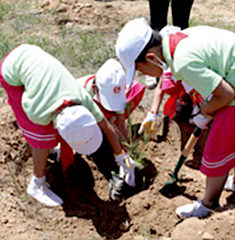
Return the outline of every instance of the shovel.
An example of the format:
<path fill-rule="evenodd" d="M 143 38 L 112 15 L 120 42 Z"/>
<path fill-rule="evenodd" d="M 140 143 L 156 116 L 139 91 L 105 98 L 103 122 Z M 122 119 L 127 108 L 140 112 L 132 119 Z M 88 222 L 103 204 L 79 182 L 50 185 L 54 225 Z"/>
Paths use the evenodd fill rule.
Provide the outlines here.
<path fill-rule="evenodd" d="M 201 131 L 202 130 L 198 127 L 195 127 L 195 128 L 189 139 L 186 144 L 176 165 L 172 176 L 172 181 L 170 182 L 166 182 L 164 186 L 160 191 L 163 195 L 165 195 L 174 191 L 177 187 L 177 181 L 179 181 L 178 173 L 185 160 L 186 160 L 189 154 L 196 144 L 200 135 Z"/>

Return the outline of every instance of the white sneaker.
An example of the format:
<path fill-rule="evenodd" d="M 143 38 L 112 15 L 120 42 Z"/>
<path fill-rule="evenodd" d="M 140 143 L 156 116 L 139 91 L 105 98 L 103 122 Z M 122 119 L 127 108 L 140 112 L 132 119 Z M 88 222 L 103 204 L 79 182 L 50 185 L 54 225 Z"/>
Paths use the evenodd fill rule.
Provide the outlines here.
<path fill-rule="evenodd" d="M 53 207 L 58 206 L 63 204 L 63 200 L 48 188 L 48 184 L 45 181 L 45 180 L 39 183 L 37 181 L 34 176 L 33 176 L 27 188 L 27 193 L 32 197 L 42 204 L 47 206 L 49 207 Z"/>
<path fill-rule="evenodd" d="M 175 212 L 176 212 L 177 215 L 183 218 L 196 217 L 200 218 L 204 218 L 208 216 L 209 216 L 212 211 L 213 210 L 211 210 L 207 208 L 202 204 L 201 200 L 197 200 L 199 201 L 194 201 L 190 204 L 187 204 L 177 208 Z"/>
<path fill-rule="evenodd" d="M 157 82 L 156 77 L 146 76 L 145 79 L 145 84 L 148 89 L 153 89 L 157 86 Z"/>
<path fill-rule="evenodd" d="M 224 186 L 224 189 L 227 190 L 231 191 L 235 191 L 235 190 L 234 175 L 230 175 L 230 177 L 229 175 Z"/>

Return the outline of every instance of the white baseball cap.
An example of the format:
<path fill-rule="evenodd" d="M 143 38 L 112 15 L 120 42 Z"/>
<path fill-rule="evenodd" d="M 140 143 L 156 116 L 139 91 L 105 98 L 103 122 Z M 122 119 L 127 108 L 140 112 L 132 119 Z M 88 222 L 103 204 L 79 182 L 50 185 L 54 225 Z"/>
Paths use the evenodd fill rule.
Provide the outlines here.
<path fill-rule="evenodd" d="M 126 96 L 125 92 L 126 80 L 126 76 L 124 71 L 120 63 L 116 60 L 112 58 L 108 60 L 101 66 L 97 72 L 96 77 L 96 85 L 99 91 L 99 97 L 95 96 L 95 100 L 100 100 L 101 103 L 104 108 L 110 111 L 121 111 L 125 109 L 126 103 Z"/>
<path fill-rule="evenodd" d="M 85 107 L 80 105 L 76 105 L 74 106 L 66 107 L 59 113 L 55 120 L 56 126 L 59 133 L 64 140 L 77 152 L 81 154 L 90 154 L 95 152 L 99 148 L 101 144 L 103 139 L 101 130 L 97 124 L 96 120 L 89 110 Z"/>
<path fill-rule="evenodd" d="M 145 47 L 149 41 L 152 35 L 152 30 L 145 19 L 146 18 L 138 18 L 128 22 L 119 33 L 115 48 L 116 48 L 116 54 L 126 71 L 127 77 L 127 86 L 131 85 L 132 82 L 134 77 L 135 69 L 135 61 L 139 55 Z"/>

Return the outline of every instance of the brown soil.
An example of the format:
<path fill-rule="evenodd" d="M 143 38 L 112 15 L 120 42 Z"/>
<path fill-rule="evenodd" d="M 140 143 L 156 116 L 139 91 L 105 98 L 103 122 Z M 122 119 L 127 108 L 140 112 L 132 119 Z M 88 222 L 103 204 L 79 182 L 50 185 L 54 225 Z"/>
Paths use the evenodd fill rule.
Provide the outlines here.
<path fill-rule="evenodd" d="M 76 161 L 68 170 L 68 177 L 64 179 L 61 172 L 60 165 L 51 159 L 48 164 L 47 178 L 55 192 L 63 198 L 65 203 L 62 207 L 52 209 L 44 207 L 26 195 L 25 190 L 32 172 L 32 162 L 29 149 L 21 135 L 9 106 L 3 103 L 1 107 L 0 128 L 1 133 L 0 144 L 1 159 L 0 164 L 1 173 L 0 180 L 1 212 L 0 216 L 1 224 L 0 239 L 22 240 L 29 239 L 35 240 L 48 239 L 75 239 L 79 240 L 98 239 L 209 239 L 204 237 L 206 236 L 212 237 L 210 239 L 234 239 L 235 199 L 231 192 L 223 192 L 221 202 L 223 207 L 221 212 L 216 212 L 210 218 L 203 220 L 198 220 L 197 224 L 194 224 L 195 219 L 189 219 L 182 222 L 175 214 L 175 208 L 192 200 L 203 196 L 205 178 L 198 170 L 199 162 L 190 156 L 180 171 L 183 176 L 183 181 L 166 196 L 159 191 L 164 185 L 166 181 L 170 181 L 172 172 L 180 155 L 180 129 L 176 122 L 170 123 L 169 131 L 166 138 L 161 138 L 163 130 L 163 118 L 158 120 L 159 132 L 158 141 L 151 141 L 146 144 L 140 141 L 139 150 L 146 154 L 146 166 L 138 176 L 144 176 L 144 185 L 137 184 L 143 188 L 138 188 L 136 193 L 119 203 L 109 202 L 108 193 L 108 180 L 110 176 L 110 169 L 113 169 L 113 161 L 112 152 L 105 141 L 98 152 L 89 158 L 76 156 Z M 140 108 L 133 113 L 133 123 L 139 123 L 144 116 L 144 111 Z M 192 130 L 190 126 L 183 125 L 184 132 L 188 137 Z"/>
<path fill-rule="evenodd" d="M 32 174 L 32 162 L 30 150 L 18 128 L 10 108 L 7 104 L 3 103 L 0 106 L 0 203 L 0 240 L 62 240 L 66 239 L 77 240 L 112 239 L 131 240 L 158 239 L 165 240 L 176 239 L 187 240 L 200 239 L 231 240 L 235 239 L 235 193 L 223 191 L 220 202 L 222 209 L 206 219 L 201 220 L 193 218 L 182 221 L 175 214 L 176 207 L 203 196 L 205 187 L 205 176 L 198 171 L 200 164 L 200 156 L 207 133 L 202 137 L 195 153 L 190 155 L 180 170 L 182 181 L 167 195 L 160 192 L 166 181 L 171 181 L 171 175 L 180 156 L 182 143 L 184 144 L 194 127 L 184 124 L 179 125 L 174 121 L 170 123 L 168 134 L 164 137 L 164 120 L 161 116 L 158 120 L 158 135 L 157 140 L 146 143 L 139 141 L 139 150 L 146 154 L 146 167 L 138 173 L 138 188 L 126 199 L 119 203 L 109 201 L 108 179 L 110 178 L 110 170 L 115 168 L 112 153 L 108 145 L 105 141 L 97 153 L 89 157 L 77 155 L 75 162 L 68 170 L 68 178 L 63 178 L 61 171 L 60 164 L 52 159 L 48 162 L 47 178 L 53 190 L 64 199 L 64 205 L 56 208 L 46 208 L 26 195 L 25 190 Z M 58 1 L 54 0 L 44 4 L 42 9 L 48 8 L 65 9 L 69 8 L 71 19 L 85 28 L 90 26 L 90 22 L 96 22 L 98 27 L 112 27 L 125 22 L 125 16 L 129 14 L 128 18 L 141 15 L 148 15 L 148 5 L 147 1 L 75 1 L 70 0 L 64 1 Z M 196 1 L 192 16 L 206 16 L 203 10 L 199 15 L 199 9 L 204 9 L 204 2 L 206 6 L 214 6 L 214 1 Z M 139 124 L 145 116 L 145 105 L 141 104 L 139 108 L 134 111 L 132 118 L 133 124 Z M 233 4 L 228 8 L 224 8 L 225 23 L 230 13 L 229 22 L 234 21 L 234 14 L 230 15 Z M 144 100 L 151 101 L 151 91 L 147 91 Z M 215 1 L 225 6 L 229 1 Z M 182 137 L 180 129 L 183 129 Z"/>

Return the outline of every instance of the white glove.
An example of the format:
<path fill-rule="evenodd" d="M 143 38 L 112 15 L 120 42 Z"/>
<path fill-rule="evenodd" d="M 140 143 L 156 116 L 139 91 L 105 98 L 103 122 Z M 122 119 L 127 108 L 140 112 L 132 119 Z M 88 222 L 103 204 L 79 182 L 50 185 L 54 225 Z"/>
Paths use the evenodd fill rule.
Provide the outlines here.
<path fill-rule="evenodd" d="M 135 185 L 135 167 L 137 167 L 137 165 L 123 150 L 121 154 L 115 155 L 115 161 L 120 167 L 119 172 L 119 176 L 124 179 L 127 184 L 134 187 Z"/>
<path fill-rule="evenodd" d="M 119 177 L 120 177 L 129 185 L 133 187 L 135 187 L 136 183 L 135 182 L 135 174 L 134 169 L 130 169 L 128 172 L 124 170 L 125 169 L 121 166 L 120 165 L 119 172 Z"/>
<path fill-rule="evenodd" d="M 148 112 L 147 115 L 143 121 L 138 132 L 138 134 L 142 134 L 145 133 L 151 136 L 157 135 L 156 134 L 157 131 L 156 126 L 156 122 L 158 114 L 155 114 L 151 112 Z"/>
<path fill-rule="evenodd" d="M 195 106 L 193 110 L 192 115 L 196 115 L 192 118 L 191 118 L 189 122 L 192 124 L 194 124 L 201 129 L 205 129 L 209 128 L 207 126 L 208 124 L 211 120 L 212 119 L 207 116 L 200 113 L 200 110 L 198 106 Z"/>

